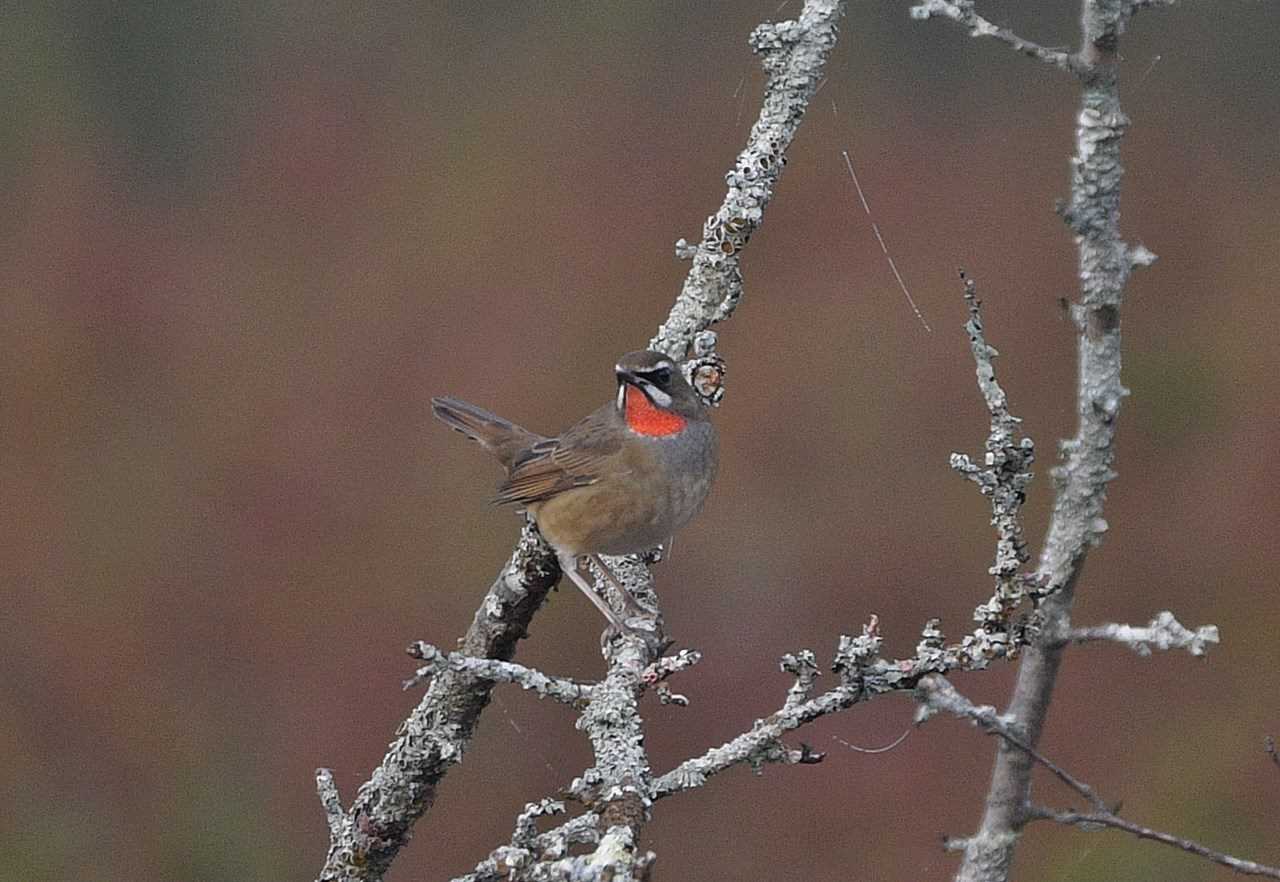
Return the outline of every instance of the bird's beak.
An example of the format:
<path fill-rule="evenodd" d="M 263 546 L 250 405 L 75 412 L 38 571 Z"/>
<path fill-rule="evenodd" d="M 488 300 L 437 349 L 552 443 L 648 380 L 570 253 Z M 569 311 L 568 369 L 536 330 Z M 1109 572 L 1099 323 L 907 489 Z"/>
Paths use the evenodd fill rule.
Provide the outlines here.
<path fill-rule="evenodd" d="M 619 382 L 618 397 L 618 407 L 622 408 L 625 397 L 625 385 L 631 385 L 642 391 L 652 404 L 661 408 L 670 408 L 673 402 L 671 396 L 656 386 L 645 377 L 618 365 L 615 369 L 616 376 Z"/>

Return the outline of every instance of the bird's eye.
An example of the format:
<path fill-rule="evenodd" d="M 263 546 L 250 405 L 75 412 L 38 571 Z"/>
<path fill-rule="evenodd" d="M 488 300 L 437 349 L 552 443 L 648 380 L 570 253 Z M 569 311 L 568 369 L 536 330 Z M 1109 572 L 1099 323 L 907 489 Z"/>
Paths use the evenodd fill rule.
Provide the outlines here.
<path fill-rule="evenodd" d="M 671 367 L 664 366 L 656 369 L 652 372 L 653 381 L 660 386 L 666 386 L 670 381 L 672 377 Z"/>

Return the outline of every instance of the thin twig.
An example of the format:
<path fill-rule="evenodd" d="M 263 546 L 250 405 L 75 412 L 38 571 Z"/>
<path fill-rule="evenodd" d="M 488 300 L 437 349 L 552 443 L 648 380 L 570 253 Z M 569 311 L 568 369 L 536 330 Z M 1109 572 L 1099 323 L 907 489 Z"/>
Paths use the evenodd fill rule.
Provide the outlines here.
<path fill-rule="evenodd" d="M 1047 63 L 1066 71 L 1074 72 L 1078 71 L 1078 62 L 1071 53 L 1042 46 L 1019 36 L 1008 29 L 997 26 L 975 12 L 973 0 L 926 0 L 910 9 L 912 18 L 923 20 L 935 17 L 943 17 L 956 22 L 969 29 L 971 37 L 990 37 L 1006 44 L 1021 54 Z"/>
<path fill-rule="evenodd" d="M 547 675 L 538 670 L 510 662 L 468 656 L 462 653 L 444 653 L 434 646 L 422 641 L 417 641 L 409 647 L 409 655 L 427 663 L 402 685 L 407 690 L 446 671 L 467 675 L 494 683 L 513 683 L 544 697 L 549 697 L 566 704 L 575 705 L 589 698 L 594 685 Z"/>
<path fill-rule="evenodd" d="M 1038 806 L 1026 806 L 1022 813 L 1023 820 L 1050 820 L 1087 829 L 1092 825 L 1124 830 L 1143 838 L 1168 844 L 1226 866 L 1240 873 L 1280 878 L 1280 869 L 1218 852 L 1192 840 L 1148 828 L 1122 818 L 1101 799 L 1092 787 L 1075 777 L 1027 743 L 1010 720 L 997 714 L 991 706 L 977 706 L 956 690 L 944 677 L 925 677 L 917 690 L 917 698 L 928 713 L 944 711 L 972 722 L 986 732 L 997 736 L 1041 765 L 1089 802 L 1093 809 L 1090 813 L 1053 810 Z"/>
<path fill-rule="evenodd" d="M 1007 620 L 1008 614 L 1026 598 L 1028 586 L 1035 588 L 1020 572 L 1029 559 L 1020 513 L 1032 478 L 1031 467 L 1035 460 L 1035 446 L 1032 439 L 1021 434 L 1021 420 L 1011 412 L 1007 395 L 997 379 L 993 361 L 999 352 L 988 343 L 975 281 L 960 271 L 969 318 L 965 325 L 976 370 L 977 383 L 991 417 L 982 466 L 977 465 L 966 454 L 952 453 L 950 460 L 951 467 L 977 485 L 981 493 L 989 499 L 992 511 L 991 523 L 997 531 L 995 559 L 990 571 L 997 584 L 992 599 L 975 610 L 974 617 L 979 623 Z"/>
<path fill-rule="evenodd" d="M 905 298 L 912 309 L 916 317 L 927 332 L 932 333 L 932 329 L 913 298 L 894 260 L 887 247 L 878 225 L 874 220 L 867 200 L 854 170 L 848 151 L 842 149 L 842 155 L 849 175 L 854 186 L 862 208 L 870 224 L 874 235 L 891 270 Z"/>
<path fill-rule="evenodd" d="M 1126 831 L 1140 838 L 1159 842 L 1199 856 L 1245 875 L 1252 875 L 1280 879 L 1280 868 L 1262 864 L 1230 855 L 1207 847 L 1195 841 L 1152 829 L 1125 819 L 1110 812 L 1085 813 L 1070 811 L 1060 811 L 1032 805 L 1027 810 L 1028 817 L 1033 820 L 1048 820 L 1085 829 L 1105 827 Z"/>
<path fill-rule="evenodd" d="M 1171 611 L 1162 611 L 1144 627 L 1113 623 L 1071 629 L 1063 638 L 1062 642 L 1076 644 L 1100 641 L 1116 642 L 1127 646 L 1140 656 L 1150 656 L 1154 650 L 1186 649 L 1192 656 L 1203 656 L 1211 645 L 1219 644 L 1219 631 L 1216 625 L 1199 626 L 1193 631 L 1180 624 Z"/>
<path fill-rule="evenodd" d="M 916 698 L 921 704 L 921 711 L 917 716 L 917 723 L 921 724 L 936 712 L 942 711 L 969 721 L 989 734 L 998 736 L 1029 755 L 1084 798 L 1098 811 L 1110 811 L 1108 807 L 1091 787 L 1070 774 L 1026 743 L 1024 736 L 1009 718 L 1000 716 L 990 705 L 978 706 L 957 691 L 951 683 L 942 676 L 931 676 L 923 679 L 916 690 Z"/>

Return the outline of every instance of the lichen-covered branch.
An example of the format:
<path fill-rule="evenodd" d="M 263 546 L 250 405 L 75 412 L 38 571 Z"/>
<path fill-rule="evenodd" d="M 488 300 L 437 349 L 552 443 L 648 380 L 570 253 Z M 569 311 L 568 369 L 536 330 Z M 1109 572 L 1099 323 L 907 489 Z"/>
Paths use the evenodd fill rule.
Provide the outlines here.
<path fill-rule="evenodd" d="M 330 846 L 319 880 L 378 880 L 411 836 L 413 823 L 433 804 L 438 783 L 451 766 L 460 761 L 481 711 L 488 703 L 493 683 L 461 672 L 444 671 L 434 679 L 422 700 L 399 728 L 381 764 L 360 788 L 350 808 L 343 812 L 328 769 L 317 772 L 318 787 L 330 825 Z M 462 655 L 510 660 L 532 616 L 560 575 L 554 554 L 547 549 L 533 527 L 527 524 L 512 556 L 488 591 L 461 644 Z"/>
<path fill-rule="evenodd" d="M 742 294 L 740 252 L 763 221 L 763 214 L 786 161 L 786 153 L 822 77 L 827 58 L 837 39 L 839 19 L 843 16 L 844 0 L 806 0 L 798 19 L 759 25 L 750 36 L 750 46 L 760 57 L 767 76 L 762 108 L 733 169 L 726 174 L 727 191 L 721 206 L 705 222 L 700 243 L 691 246 L 682 239 L 676 245 L 677 256 L 693 260 L 682 289 L 666 319 L 648 345 L 676 359 L 683 358 L 696 335 L 732 314 Z"/>
<path fill-rule="evenodd" d="M 331 770 L 322 768 L 317 770 L 316 775 L 317 790 L 323 807 L 325 811 L 331 839 L 341 836 L 345 817 L 341 804 L 340 796 L 332 774 Z"/>
<path fill-rule="evenodd" d="M 975 282 L 961 272 L 970 319 L 965 325 L 976 367 L 977 381 L 991 418 L 982 467 L 976 465 L 966 454 L 952 453 L 951 467 L 975 483 L 992 504 L 992 520 L 998 536 L 994 563 L 989 571 L 996 579 L 996 590 L 991 600 L 974 611 L 977 622 L 1007 620 L 1009 613 L 1023 602 L 1029 586 L 1038 600 L 1037 585 L 1023 577 L 1022 568 L 1029 559 L 1021 521 L 1021 510 L 1032 475 L 1031 466 L 1034 461 L 1034 443 L 1031 438 L 1019 435 L 1020 420 L 1010 412 L 1007 397 L 995 376 L 993 360 L 999 352 L 987 343 Z"/>
<path fill-rule="evenodd" d="M 838 686 L 811 698 L 818 672 L 817 660 L 810 650 L 784 655 L 780 668 L 796 677 L 780 709 L 737 737 L 679 765 L 655 781 L 655 799 L 702 785 L 710 776 L 743 762 L 758 767 L 765 762 L 809 763 L 822 758 L 805 748 L 791 750 L 782 744 L 782 736 L 818 718 L 846 709 L 878 695 L 915 689 L 922 679 L 932 675 L 985 669 L 993 659 L 1016 656 L 1037 632 L 1037 616 L 1017 617 L 1025 600 L 1039 601 L 1038 581 L 1025 578 L 1020 570 L 1027 559 L 1020 515 L 1034 455 L 1034 444 L 1016 431 L 1021 421 L 1010 412 L 1006 395 L 996 379 L 992 358 L 997 351 L 987 343 L 974 282 L 965 279 L 965 298 L 969 311 L 968 332 L 976 368 L 977 384 L 992 417 L 981 467 L 964 454 L 952 454 L 951 467 L 975 483 L 992 504 L 992 524 L 997 527 L 996 560 L 990 571 L 995 578 L 994 594 L 974 611 L 977 627 L 957 644 L 947 645 L 936 621 L 927 622 L 913 657 L 902 659 L 882 659 L 878 621 L 874 615 L 859 637 L 842 636 L 832 668 L 841 677 Z"/>
<path fill-rule="evenodd" d="M 758 25 L 749 41 L 768 72 L 762 109 L 733 170 L 725 177 L 729 188 L 721 207 L 706 222 L 702 241 L 696 246 L 678 245 L 679 255 L 693 258 L 683 289 L 649 347 L 681 360 L 694 348 L 686 370 L 693 385 L 713 404 L 723 393 L 724 364 L 714 352 L 715 336 L 707 328 L 733 314 L 743 289 L 738 255 L 760 223 L 785 161 L 785 154 L 821 78 L 823 68 L 837 37 L 837 22 L 843 11 L 843 0 L 807 0 L 796 20 Z M 653 855 L 637 851 L 637 842 L 653 798 L 653 785 L 637 701 L 658 676 L 663 638 L 661 619 L 655 615 L 655 633 L 645 640 L 628 633 L 604 642 L 608 673 L 595 688 L 578 724 L 591 740 L 595 762 L 570 789 L 599 819 L 604 832 L 592 854 L 562 860 L 554 871 L 575 878 L 641 879 L 648 871 Z M 648 570 L 638 558 L 607 558 L 608 564 L 634 597 L 657 611 Z M 549 868 L 536 863 L 512 878 L 535 878 Z M 692 661 L 666 666 L 674 671 Z"/>
<path fill-rule="evenodd" d="M 409 646 L 409 655 L 427 663 L 403 684 L 405 689 L 412 688 L 431 678 L 448 671 L 495 683 L 509 683 L 516 684 L 543 697 L 549 697 L 570 705 L 575 705 L 588 699 L 593 685 L 562 678 L 549 676 L 535 669 L 506 661 L 468 656 L 459 652 L 445 653 L 429 643 L 419 641 Z"/>
<path fill-rule="evenodd" d="M 1131 269 L 1154 262 L 1154 255 L 1141 246 L 1127 246 L 1119 231 L 1119 204 L 1121 179 L 1120 144 L 1129 122 L 1120 105 L 1118 83 L 1118 41 L 1135 10 L 1150 4 L 1131 0 L 1082 0 L 1080 49 L 1067 58 L 1009 34 L 976 17 L 972 3 L 928 0 L 912 9 L 916 18 L 942 16 L 965 25 L 974 34 L 996 37 L 1025 54 L 1076 74 L 1083 86 L 1071 172 L 1070 198 L 1060 211 L 1076 237 L 1081 298 L 1070 310 L 1078 332 L 1077 429 L 1074 437 L 1061 444 L 1062 463 L 1053 472 L 1056 492 L 1051 521 L 1040 556 L 1036 579 L 1049 595 L 1041 605 L 1043 634 L 1025 653 L 1008 711 L 1032 748 L 1038 743 L 1061 659 L 1064 635 L 1068 634 L 1074 589 L 1088 550 L 1100 541 L 1107 528 L 1103 513 L 1107 485 L 1113 477 L 1115 424 L 1127 390 L 1121 383 L 1121 303 Z M 1032 757 L 1025 751 L 1001 741 L 979 831 L 966 840 L 964 859 L 956 878 L 962 882 L 1001 882 L 1008 878 L 1016 842 L 1029 800 Z"/>
<path fill-rule="evenodd" d="M 693 261 L 686 283 L 650 346 L 677 358 L 692 355 L 685 368 L 696 389 L 714 405 L 723 393 L 724 364 L 715 352 L 715 336 L 707 328 L 731 315 L 743 291 L 738 254 L 760 224 L 803 114 L 818 85 L 827 56 L 835 44 L 844 0 L 806 0 L 798 19 L 759 25 L 749 40 L 768 73 L 763 108 L 732 171 L 726 177 L 728 188 L 723 204 L 707 222 L 701 243 L 677 249 Z M 318 772 L 318 786 L 330 825 L 331 846 L 319 880 L 379 880 L 410 835 L 414 822 L 431 806 L 440 777 L 461 757 L 498 674 L 516 676 L 515 668 L 487 668 L 460 660 L 441 671 L 430 665 L 433 679 L 425 697 L 401 727 L 384 760 L 344 814 L 328 772 Z M 649 857 L 634 852 L 648 797 L 648 766 L 635 702 L 645 688 L 658 683 L 666 700 L 678 701 L 660 683 L 667 674 L 694 661 L 687 657 L 665 673 L 654 674 L 660 654 L 662 627 L 646 566 L 638 559 L 610 560 L 616 572 L 629 574 L 635 594 L 655 610 L 655 632 L 648 641 L 624 635 L 605 642 L 610 674 L 594 688 L 582 722 L 596 751 L 599 814 L 606 829 L 593 856 L 564 859 L 596 873 L 621 881 L 647 872 Z M 527 527 L 518 547 L 478 610 L 458 658 L 509 660 L 543 598 L 561 575 L 557 563 L 532 527 Z M 524 878 L 540 878 L 547 865 L 534 862 Z M 562 694 L 567 685 L 548 681 L 547 689 Z M 613 588 L 598 578 L 597 585 L 607 595 Z"/>
<path fill-rule="evenodd" d="M 813 721 L 847 709 L 881 695 L 912 691 L 929 675 L 986 669 L 994 659 L 1016 656 L 1026 639 L 1026 631 L 1013 621 L 1015 609 L 998 604 L 1005 611 L 1003 620 L 990 618 L 956 644 L 947 645 L 934 620 L 926 624 L 913 657 L 894 659 L 881 658 L 882 638 L 874 615 L 859 637 L 842 636 L 831 668 L 839 677 L 838 685 L 816 696 L 811 695 L 819 672 L 813 652 L 806 650 L 784 656 L 780 668 L 796 677 L 787 692 L 781 708 L 766 718 L 757 720 L 750 730 L 683 763 L 655 780 L 652 796 L 657 799 L 701 786 L 713 775 L 745 762 L 758 770 L 764 763 L 809 764 L 823 759 L 804 746 L 789 749 L 782 741 L 783 736 Z"/>
<path fill-rule="evenodd" d="M 571 860 L 566 857 L 570 846 L 599 843 L 599 817 L 591 813 L 579 815 L 552 830 L 542 833 L 537 833 L 536 822 L 539 817 L 561 814 L 565 811 L 565 803 L 555 800 L 545 799 L 537 803 L 529 803 L 518 817 L 510 844 L 496 849 L 470 873 L 457 878 L 452 882 L 503 882 L 512 878 L 524 878 L 532 880 L 563 880 L 571 868 Z"/>

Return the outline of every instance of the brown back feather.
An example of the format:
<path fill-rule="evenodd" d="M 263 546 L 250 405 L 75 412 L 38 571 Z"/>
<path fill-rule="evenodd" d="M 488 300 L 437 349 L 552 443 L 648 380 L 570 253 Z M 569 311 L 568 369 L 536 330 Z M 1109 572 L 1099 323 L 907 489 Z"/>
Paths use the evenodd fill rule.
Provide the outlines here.
<path fill-rule="evenodd" d="M 531 432 L 469 402 L 447 397 L 432 398 L 432 409 L 435 416 L 448 425 L 480 444 L 501 462 L 510 472 L 516 459 L 528 449 L 550 440 Z"/>
<path fill-rule="evenodd" d="M 620 417 L 611 402 L 585 418 L 558 438 L 542 440 L 524 451 L 511 462 L 508 479 L 501 484 L 493 501 L 498 504 L 527 504 L 544 501 L 570 489 L 595 483 L 599 479 L 602 466 L 621 449 Z"/>

